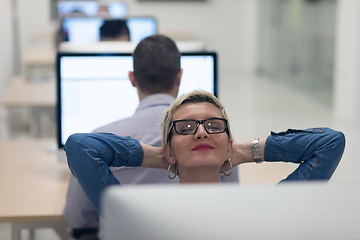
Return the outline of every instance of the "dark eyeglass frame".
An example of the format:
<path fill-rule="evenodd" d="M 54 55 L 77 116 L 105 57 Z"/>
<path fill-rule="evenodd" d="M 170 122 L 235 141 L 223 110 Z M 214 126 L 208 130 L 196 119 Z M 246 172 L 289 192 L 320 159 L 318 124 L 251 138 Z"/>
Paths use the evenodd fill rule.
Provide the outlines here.
<path fill-rule="evenodd" d="M 222 118 L 208 118 L 210 119 L 199 120 L 189 119 L 185 119 L 177 120 L 173 121 L 169 130 L 169 132 L 167 140 L 168 142 L 172 135 L 172 130 L 174 127 L 175 132 L 180 135 L 192 135 L 196 134 L 197 131 L 200 124 L 202 124 L 205 130 L 208 134 L 220 134 L 225 132 L 229 133 L 228 130 L 228 122 L 226 119 Z M 188 133 L 184 133 L 186 134 L 177 131 L 176 127 L 176 123 L 180 122 L 184 122 L 185 121 L 189 121 L 196 122 L 196 127 L 194 131 L 195 132 Z M 221 120 L 223 121 L 225 126 L 223 131 L 217 132 L 209 132 L 205 124 L 206 121 L 210 121 L 208 120 Z"/>

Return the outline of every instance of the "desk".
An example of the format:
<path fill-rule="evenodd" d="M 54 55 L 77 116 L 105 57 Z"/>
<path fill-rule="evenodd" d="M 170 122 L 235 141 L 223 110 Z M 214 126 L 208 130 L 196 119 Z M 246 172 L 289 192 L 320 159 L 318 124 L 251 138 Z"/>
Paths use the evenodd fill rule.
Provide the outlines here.
<path fill-rule="evenodd" d="M 55 131 L 54 121 L 55 115 L 56 95 L 55 82 L 54 80 L 43 82 L 26 81 L 23 77 L 14 77 L 9 83 L 2 99 L 1 98 L 1 103 L 5 108 L 9 109 L 8 119 L 10 132 L 15 136 L 18 134 L 23 135 L 23 133 L 18 130 L 28 129 L 30 132 L 27 134 L 37 138 L 42 137 L 53 137 L 53 135 L 49 135 L 49 133 L 54 133 Z M 20 121 L 26 112 L 28 112 L 29 121 L 24 122 Z"/>
<path fill-rule="evenodd" d="M 70 175 L 67 165 L 57 162 L 56 152 L 47 152 L 46 149 L 51 144 L 55 144 L 55 140 L 36 140 L 31 139 L 27 140 L 16 140 L 0 141 L 0 222 L 8 222 L 12 223 L 12 239 L 20 239 L 20 231 L 23 227 L 31 229 L 45 227 L 50 227 L 55 229 L 63 239 L 69 238 L 65 230 L 66 225 L 62 215 L 62 210 L 65 202 L 65 198 Z"/>
<path fill-rule="evenodd" d="M 42 66 L 49 67 L 54 66 L 55 63 L 56 49 L 47 47 L 29 47 L 24 49 L 21 60 L 22 64 L 26 66 Z"/>
<path fill-rule="evenodd" d="M 22 71 L 27 78 L 33 80 L 39 80 L 46 81 L 55 77 L 55 69 L 56 49 L 49 47 L 34 47 L 28 46 L 30 47 L 25 48 L 22 53 L 21 60 L 23 70 Z"/>
<path fill-rule="evenodd" d="M 37 82 L 27 81 L 21 77 L 16 77 L 10 81 L 6 91 L 2 100 L 2 104 L 6 107 L 54 107 L 56 102 L 56 96 L 55 81 Z"/>

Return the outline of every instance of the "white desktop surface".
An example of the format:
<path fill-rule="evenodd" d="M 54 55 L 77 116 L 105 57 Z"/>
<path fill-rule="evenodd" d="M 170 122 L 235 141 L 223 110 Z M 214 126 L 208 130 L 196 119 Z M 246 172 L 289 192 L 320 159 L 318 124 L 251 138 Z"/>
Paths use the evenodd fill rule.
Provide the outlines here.
<path fill-rule="evenodd" d="M 56 90 L 55 85 L 55 81 L 38 82 L 34 81 L 28 81 L 22 77 L 16 77 L 10 81 L 8 86 L 1 101 L 4 106 L 8 108 L 13 107 L 54 107 L 56 102 L 56 96 L 55 92 Z"/>
<path fill-rule="evenodd" d="M 137 239 L 151 239 L 193 240 L 204 239 L 208 240 L 229 239 L 318 239 L 360 239 L 360 190 L 358 186 L 345 185 L 317 184 L 311 185 L 299 184 L 293 185 L 289 184 L 278 186 L 248 186 L 244 187 L 237 185 L 188 185 L 166 186 L 116 187 L 110 188 L 106 193 L 103 204 L 105 240 L 124 239 L 128 240 Z"/>
<path fill-rule="evenodd" d="M 59 52 L 67 52 L 88 53 L 94 53 L 98 52 L 103 53 L 132 53 L 138 44 L 130 42 L 112 41 L 106 41 L 100 42 L 83 44 L 79 44 L 68 42 L 61 42 L 59 46 Z M 204 42 L 198 41 L 176 41 L 176 44 L 180 52 L 191 52 L 204 51 L 206 50 Z"/>
<path fill-rule="evenodd" d="M 62 164 L 58 162 L 55 152 L 48 151 L 50 145 L 55 145 L 55 140 L 46 139 L 42 140 L 29 139 L 27 140 L 0 140 L 0 222 L 32 221 L 43 220 L 62 220 L 62 211 L 65 201 L 66 191 L 70 175 L 70 172 L 66 164 Z"/>
<path fill-rule="evenodd" d="M 111 41 L 105 41 L 103 42 L 99 42 L 83 44 L 79 44 L 68 42 L 61 42 L 59 46 L 59 51 L 62 52 L 67 52 L 88 53 L 92 53 L 96 52 L 105 53 L 119 52 L 122 53 L 132 53 L 134 50 L 136 46 L 137 45 L 131 42 Z"/>
<path fill-rule="evenodd" d="M 22 64 L 26 66 L 54 66 L 55 63 L 56 49 L 49 47 L 29 47 L 24 49 L 21 60 Z"/>
<path fill-rule="evenodd" d="M 12 239 L 21 239 L 20 229 L 25 228 L 30 229 L 48 227 L 54 228 L 58 232 L 60 236 L 66 236 L 66 225 L 62 213 L 65 202 L 66 193 L 70 175 L 70 172 L 66 164 L 57 162 L 57 155 L 49 147 L 55 145 L 55 140 L 49 139 L 26 139 L 22 140 L 0 140 L 0 222 L 8 222 L 12 223 Z"/>

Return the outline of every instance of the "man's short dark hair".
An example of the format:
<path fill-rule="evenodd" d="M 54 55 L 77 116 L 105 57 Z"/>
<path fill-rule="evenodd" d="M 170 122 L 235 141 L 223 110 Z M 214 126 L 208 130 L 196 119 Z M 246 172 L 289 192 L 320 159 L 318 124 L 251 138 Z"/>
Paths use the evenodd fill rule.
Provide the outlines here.
<path fill-rule="evenodd" d="M 112 38 L 114 39 L 122 36 L 126 36 L 130 41 L 130 33 L 129 29 L 127 25 L 127 21 L 122 19 L 106 19 L 100 28 L 100 38 L 106 38 L 110 39 Z"/>
<path fill-rule="evenodd" d="M 157 35 L 149 36 L 141 41 L 133 52 L 134 69 L 134 73 L 139 89 L 144 92 L 150 94 L 168 92 L 172 90 L 180 70 L 180 59 L 181 55 L 174 41 L 163 35 Z"/>

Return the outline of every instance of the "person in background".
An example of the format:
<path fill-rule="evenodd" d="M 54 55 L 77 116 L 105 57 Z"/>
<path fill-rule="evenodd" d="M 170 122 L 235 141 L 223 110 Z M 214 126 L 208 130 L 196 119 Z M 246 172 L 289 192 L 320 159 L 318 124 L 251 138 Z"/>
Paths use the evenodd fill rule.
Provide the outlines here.
<path fill-rule="evenodd" d="M 98 17 L 107 18 L 111 18 L 111 16 L 108 5 L 106 4 L 99 4 L 97 11 L 95 16 Z"/>
<path fill-rule="evenodd" d="M 133 53 L 133 59 L 134 71 L 129 71 L 129 78 L 132 85 L 136 88 L 140 102 L 133 116 L 111 123 L 94 130 L 94 132 L 105 132 L 120 135 L 130 136 L 148 145 L 161 147 L 161 118 L 162 114 L 177 97 L 182 74 L 182 70 L 180 64 L 180 59 L 181 55 L 174 41 L 166 36 L 160 35 L 153 35 L 142 40 L 135 49 Z M 99 216 L 95 208 L 91 205 L 82 189 L 76 179 L 72 177 L 69 185 L 64 212 L 65 219 L 72 229 L 72 234 L 74 238 L 78 239 L 96 235 L 98 230 Z M 116 167 L 111 169 L 113 175 L 124 185 L 137 184 L 155 184 L 178 183 L 178 179 L 170 180 L 167 175 L 167 171 L 160 169 Z M 232 175 L 222 180 L 224 182 L 238 182 L 238 168 L 233 170 Z"/>
<path fill-rule="evenodd" d="M 100 29 L 100 41 L 130 41 L 130 33 L 129 29 L 127 25 L 127 21 L 126 20 L 118 19 L 105 19 Z"/>
<path fill-rule="evenodd" d="M 127 42 L 131 40 L 130 33 L 129 29 L 127 25 L 127 21 L 122 19 L 105 19 L 102 25 L 100 26 L 99 31 L 99 40 L 102 41 L 125 41 Z M 56 33 L 55 40 L 55 45 L 57 49 L 59 49 L 62 42 L 68 42 L 69 40 L 69 33 L 67 29 L 63 29 L 60 21 L 59 29 Z"/>

